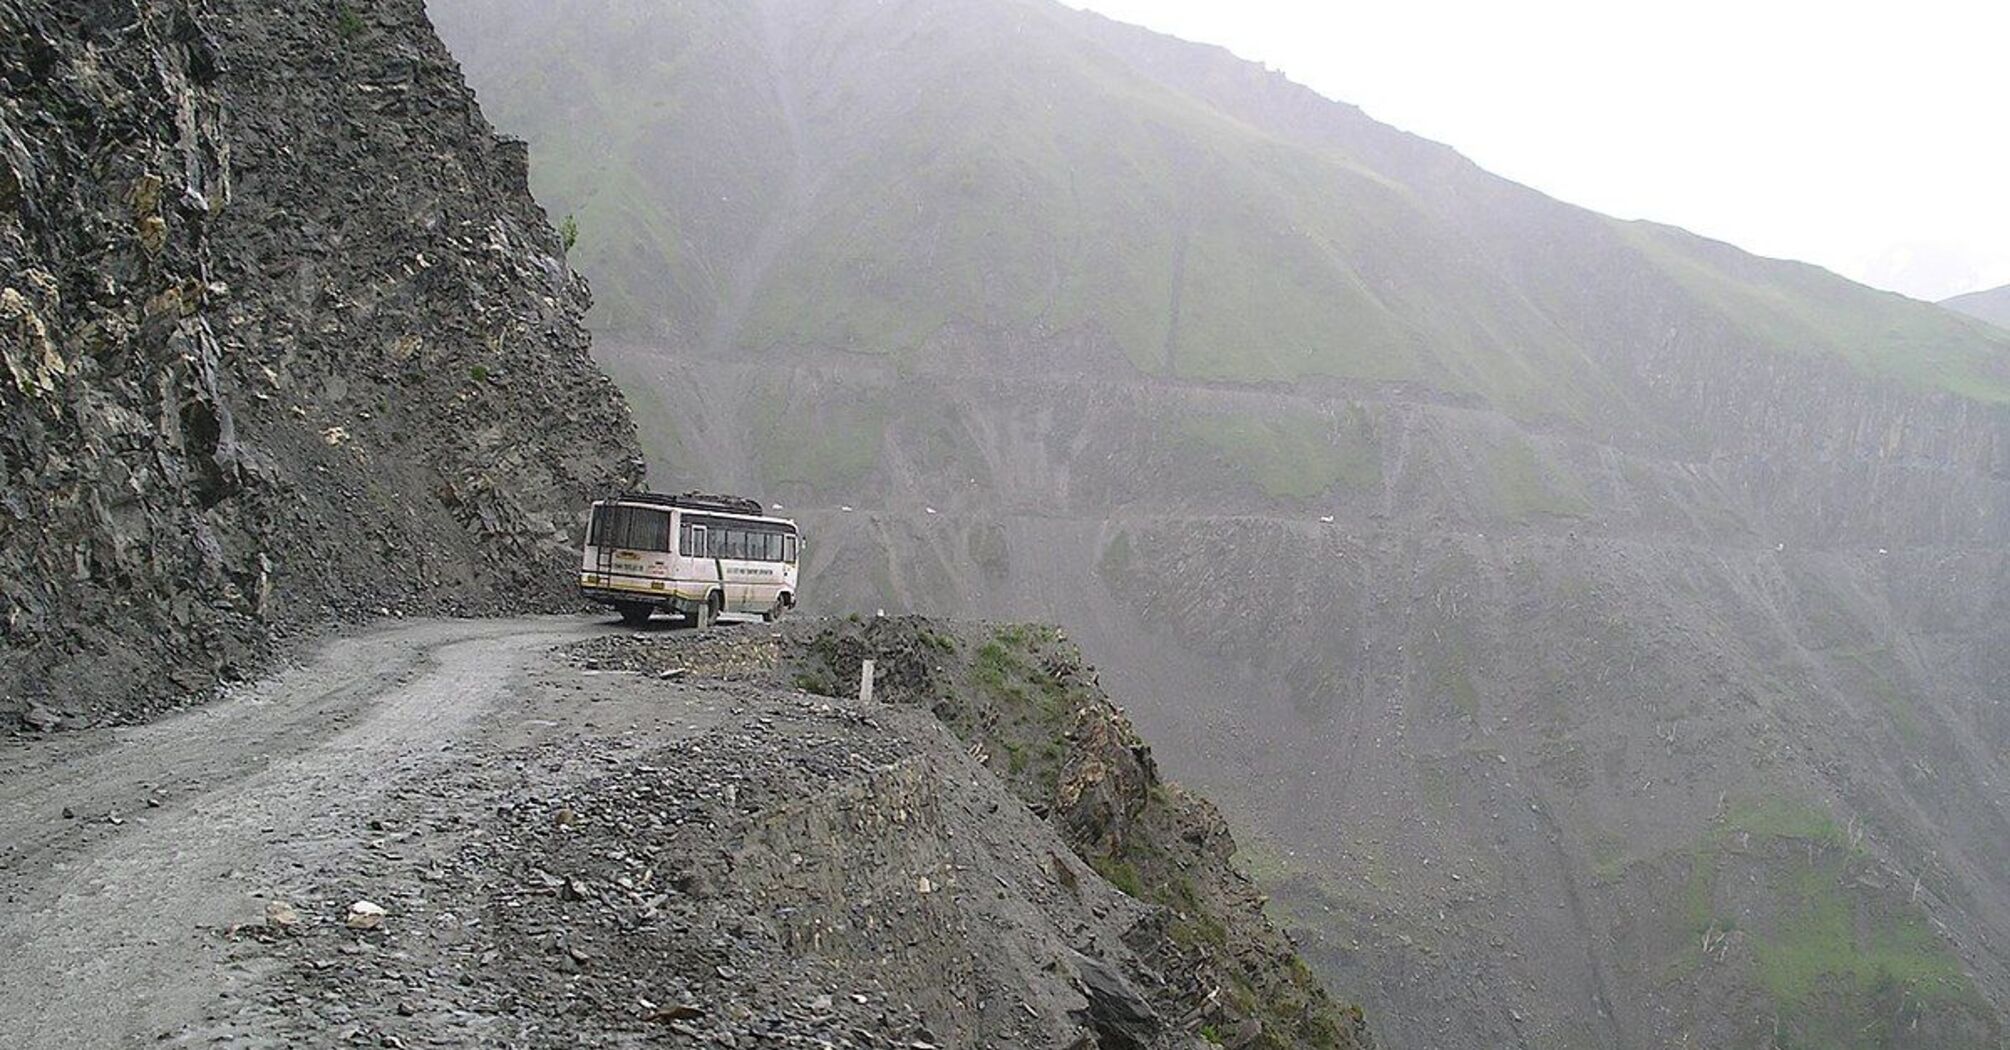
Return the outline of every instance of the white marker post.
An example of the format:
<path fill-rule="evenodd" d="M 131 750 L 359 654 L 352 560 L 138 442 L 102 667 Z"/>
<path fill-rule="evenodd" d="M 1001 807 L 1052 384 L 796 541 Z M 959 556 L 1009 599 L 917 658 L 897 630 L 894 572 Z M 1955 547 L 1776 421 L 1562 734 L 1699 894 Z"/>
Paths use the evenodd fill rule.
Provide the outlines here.
<path fill-rule="evenodd" d="M 869 659 L 862 661 L 859 694 L 861 703 L 872 703 L 873 695 L 874 661 Z"/>

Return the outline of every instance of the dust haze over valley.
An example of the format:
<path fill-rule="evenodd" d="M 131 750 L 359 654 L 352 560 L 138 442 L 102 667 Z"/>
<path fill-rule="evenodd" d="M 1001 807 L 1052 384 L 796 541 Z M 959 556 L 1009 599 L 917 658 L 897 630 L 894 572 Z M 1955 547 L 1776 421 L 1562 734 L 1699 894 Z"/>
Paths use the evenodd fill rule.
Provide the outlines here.
<path fill-rule="evenodd" d="M 1520 184 L 1229 52 L 1131 27 L 1053 0 L 0 0 L 0 1047 L 639 1046 L 1065 1050 L 2001 1050 L 2010 1045 L 2010 288 L 1979 288 L 1933 304 L 1654 221 L 1623 221 Z M 1752 154 L 1753 193 L 1715 168 L 1711 185 L 1766 219 L 1816 140 L 1876 162 L 1810 186 L 1792 210 L 1831 261 L 1840 244 L 1952 244 L 1907 256 L 1905 279 L 1849 270 L 1933 298 L 2002 281 L 1989 162 L 1937 132 L 1975 98 L 1908 120 L 1898 99 L 1975 79 L 1991 22 L 1788 20 L 1792 46 L 1771 48 L 1756 11 L 1735 46 L 1792 89 L 1752 93 L 1762 115 L 1806 109 Z M 1606 110 L 1656 139 L 1652 109 L 1634 113 L 1627 88 L 1670 99 L 1691 131 L 1742 79 L 1689 80 L 1708 5 L 1640 16 L 1664 28 L 1585 56 L 1610 72 Z M 1521 66 L 1553 11 L 1469 37 Z M 1515 88 L 1474 71 L 1458 92 L 1515 110 Z M 1821 202 L 1894 171 L 1899 196 Z M 1350 34 L 1400 59 L 1371 11 Z"/>
<path fill-rule="evenodd" d="M 1615 221 L 1543 196 L 1230 55 L 1035 0 L 632 3 L 432 0 L 429 9 L 497 126 L 531 142 L 531 186 L 549 211 L 578 220 L 570 263 L 593 281 L 595 354 L 632 403 L 655 488 L 758 491 L 799 517 L 811 539 L 803 598 L 815 609 L 1052 620 L 1080 642 L 1176 776 L 1220 800 L 1243 844 L 1241 857 L 1337 996 L 1362 1002 L 1387 1047 L 1999 1047 L 2010 994 L 2010 329 L 1652 223 Z"/>

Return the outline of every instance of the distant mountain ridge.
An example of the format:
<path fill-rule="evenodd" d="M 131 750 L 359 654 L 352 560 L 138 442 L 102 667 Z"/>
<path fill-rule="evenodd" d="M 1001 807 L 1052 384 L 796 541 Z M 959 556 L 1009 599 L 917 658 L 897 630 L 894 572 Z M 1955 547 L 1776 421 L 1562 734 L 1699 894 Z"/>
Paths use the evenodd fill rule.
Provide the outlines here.
<path fill-rule="evenodd" d="M 1998 288 L 1963 294 L 1942 301 L 1940 305 L 2005 328 L 2010 328 L 2010 284 Z"/>
<path fill-rule="evenodd" d="M 534 0 L 496 4 L 492 24 L 463 31 L 452 1 L 433 5 L 500 121 L 540 132 L 534 178 L 543 197 L 580 215 L 579 265 L 600 276 L 598 328 L 716 352 L 791 345 L 910 356 L 947 324 L 1102 333 L 1137 370 L 1192 379 L 1261 382 L 1322 378 L 1420 383 L 1531 413 L 1634 416 L 1614 337 L 1641 342 L 1665 314 L 1764 346 L 1839 355 L 1863 370 L 1998 401 L 2010 400 L 2010 343 L 1957 329 L 1927 306 L 1865 289 L 1810 266 L 1761 260 L 1673 229 L 1598 217 L 1489 175 L 1446 148 L 1396 131 L 1231 56 L 1034 0 L 816 5 L 818 25 L 776 4 L 682 5 L 663 12 L 610 2 L 555 20 Z M 714 121 L 725 98 L 743 100 L 730 130 Z M 883 32 L 884 47 L 844 47 Z M 485 76 L 508 56 L 511 77 Z"/>
<path fill-rule="evenodd" d="M 1253 870 L 1338 996 L 1364 1001 L 1385 1046 L 1461 1050 L 1509 1046 L 1998 1047 L 2010 998 L 2010 717 L 2010 337 L 1944 310 L 1653 224 L 1620 222 L 1551 200 L 1229 55 L 1031 0 L 496 4 L 434 0 L 443 33 L 499 123 L 531 139 L 534 185 L 549 208 L 582 217 L 577 263 L 601 292 L 597 352 L 628 393 L 661 485 L 733 487 L 784 503 L 812 535 L 804 595 L 816 607 L 1057 621 L 1093 652 L 1169 768 L 1222 801 Z"/>

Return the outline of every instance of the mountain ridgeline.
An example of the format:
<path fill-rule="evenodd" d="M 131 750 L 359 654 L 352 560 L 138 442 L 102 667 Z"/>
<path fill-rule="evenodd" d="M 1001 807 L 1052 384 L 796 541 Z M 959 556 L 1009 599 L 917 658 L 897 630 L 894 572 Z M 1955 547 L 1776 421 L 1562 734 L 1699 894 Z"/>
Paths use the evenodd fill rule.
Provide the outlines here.
<path fill-rule="evenodd" d="M 1941 306 L 2010 330 L 2010 285 L 1996 288 L 1964 294 L 1942 301 Z"/>
<path fill-rule="evenodd" d="M 596 351 L 630 397 L 660 485 L 757 490 L 790 506 L 812 536 L 805 599 L 814 606 L 1055 620 L 1096 657 L 1171 772 L 1221 801 L 1255 873 L 1339 996 L 1364 1000 L 1380 1039 L 1391 1047 L 1999 1047 L 2010 997 L 2010 330 L 1662 226 L 1617 221 L 1557 202 L 1231 56 L 1034 0 L 431 2 L 431 11 L 495 120 L 532 141 L 532 185 L 546 205 L 579 221 L 574 263 L 596 279 Z"/>

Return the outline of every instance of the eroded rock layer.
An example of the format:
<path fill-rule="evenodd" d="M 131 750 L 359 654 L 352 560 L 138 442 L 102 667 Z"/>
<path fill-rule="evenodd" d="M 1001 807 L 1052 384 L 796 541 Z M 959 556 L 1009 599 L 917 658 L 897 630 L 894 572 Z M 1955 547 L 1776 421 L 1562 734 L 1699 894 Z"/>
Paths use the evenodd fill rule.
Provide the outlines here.
<path fill-rule="evenodd" d="M 526 186 L 524 147 L 496 137 L 416 2 L 266 6 L 197 0 L 0 1 L 0 345 L 0 704 L 45 725 L 142 714 L 173 698 L 244 673 L 290 624 L 385 608 L 477 609 L 550 605 L 564 599 L 563 561 L 585 499 L 638 473 L 633 429 L 619 394 L 591 363 L 580 318 L 589 295 Z"/>

